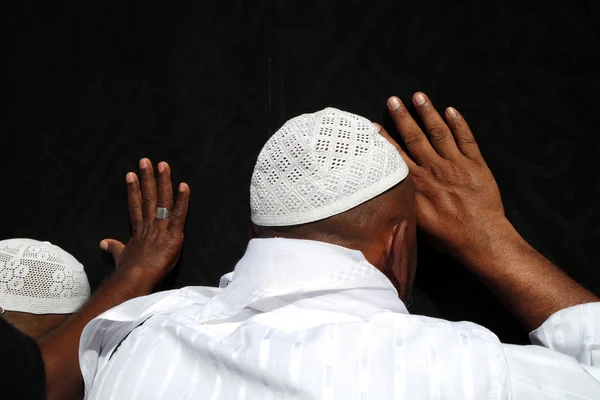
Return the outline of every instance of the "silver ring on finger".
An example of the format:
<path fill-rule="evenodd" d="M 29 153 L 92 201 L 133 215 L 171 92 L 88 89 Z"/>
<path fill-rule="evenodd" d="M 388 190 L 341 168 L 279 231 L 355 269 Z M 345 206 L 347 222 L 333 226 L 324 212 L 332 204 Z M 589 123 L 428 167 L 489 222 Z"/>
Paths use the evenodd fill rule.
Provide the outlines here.
<path fill-rule="evenodd" d="M 166 219 L 170 217 L 170 212 L 167 208 L 161 207 L 157 207 L 155 217 L 157 219 Z"/>

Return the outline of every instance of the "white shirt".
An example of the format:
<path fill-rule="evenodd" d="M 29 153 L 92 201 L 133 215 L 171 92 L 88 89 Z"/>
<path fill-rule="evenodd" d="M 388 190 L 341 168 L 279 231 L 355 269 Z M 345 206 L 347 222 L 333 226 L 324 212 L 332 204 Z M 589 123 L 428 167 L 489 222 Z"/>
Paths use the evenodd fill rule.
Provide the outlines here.
<path fill-rule="evenodd" d="M 86 399 L 473 399 L 600 399 L 600 302 L 577 306 L 556 313 L 530 335 L 534 346 L 503 345 L 494 334 L 482 326 L 467 322 L 453 322 L 409 314 L 390 281 L 366 260 L 360 252 L 320 242 L 284 239 L 253 239 L 232 275 L 223 277 L 224 288 L 190 287 L 134 299 L 108 311 L 93 320 L 86 327 L 80 340 L 80 363 L 85 383 Z"/>

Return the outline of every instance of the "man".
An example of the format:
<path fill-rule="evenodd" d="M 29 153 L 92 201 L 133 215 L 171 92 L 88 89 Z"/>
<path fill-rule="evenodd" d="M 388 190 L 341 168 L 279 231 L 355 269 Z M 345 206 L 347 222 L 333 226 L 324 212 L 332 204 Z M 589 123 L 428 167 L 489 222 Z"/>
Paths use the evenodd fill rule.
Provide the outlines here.
<path fill-rule="evenodd" d="M 450 129 L 421 92 L 413 99 L 431 138 L 430 143 L 396 96 L 389 100 L 389 109 L 412 159 L 384 131 L 363 118 L 334 109 L 303 115 L 287 122 L 265 145 L 256 164 L 251 185 L 251 206 L 254 237 L 233 272 L 223 277 L 221 288 L 191 287 L 134 299 L 94 319 L 82 333 L 80 355 L 87 399 L 171 399 L 372 398 L 507 399 L 566 398 L 591 399 L 600 396 L 600 371 L 596 349 L 600 343 L 600 305 L 597 297 L 578 285 L 527 245 L 505 218 L 497 186 L 464 120 L 452 107 L 445 112 Z M 537 346 L 502 345 L 491 331 L 468 322 L 457 323 L 409 314 L 402 300 L 409 294 L 415 271 L 415 228 L 416 224 L 482 279 L 528 328 L 538 328 L 530 335 Z"/>
<path fill-rule="evenodd" d="M 59 325 L 82 306 L 90 298 L 90 289 L 87 276 L 82 265 L 70 254 L 50 243 L 29 239 L 10 239 L 0 241 L 0 316 L 20 331 L 35 339 L 41 338 Z"/>
<path fill-rule="evenodd" d="M 169 164 L 163 162 L 158 165 L 158 185 L 155 178 L 152 165 L 148 159 L 141 159 L 140 164 L 141 185 L 136 173 L 128 173 L 126 177 L 132 236 L 126 245 L 112 239 L 102 240 L 101 247 L 115 256 L 116 270 L 96 291 L 90 300 L 56 329 L 40 338 L 37 343 L 0 318 L 0 386 L 3 399 L 61 399 L 80 398 L 83 388 L 77 350 L 82 329 L 93 318 L 104 311 L 134 297 L 147 294 L 173 267 L 177 261 L 183 244 L 183 231 L 188 207 L 190 190 L 186 183 L 180 184 L 176 203 L 173 199 Z M 18 287 L 20 283 L 12 281 L 12 287 Z"/>

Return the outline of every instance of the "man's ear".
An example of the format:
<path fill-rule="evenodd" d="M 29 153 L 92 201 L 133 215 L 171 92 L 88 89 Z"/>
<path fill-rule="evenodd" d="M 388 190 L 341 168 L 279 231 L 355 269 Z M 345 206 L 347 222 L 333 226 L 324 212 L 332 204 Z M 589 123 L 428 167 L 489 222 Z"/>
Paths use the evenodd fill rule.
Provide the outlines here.
<path fill-rule="evenodd" d="M 409 223 L 406 219 L 396 225 L 388 238 L 383 269 L 383 273 L 388 277 L 398 292 L 399 296 L 402 298 L 406 290 L 405 286 L 407 285 L 408 275 L 407 263 L 403 262 L 403 258 L 405 249 L 406 234 L 408 229 Z"/>
<path fill-rule="evenodd" d="M 391 267 L 395 262 L 399 262 L 402 258 L 402 253 L 404 249 L 404 242 L 407 230 L 409 223 L 407 220 L 403 220 L 394 226 L 393 230 L 388 238 L 386 247 L 385 251 L 386 255 L 386 266 Z"/>

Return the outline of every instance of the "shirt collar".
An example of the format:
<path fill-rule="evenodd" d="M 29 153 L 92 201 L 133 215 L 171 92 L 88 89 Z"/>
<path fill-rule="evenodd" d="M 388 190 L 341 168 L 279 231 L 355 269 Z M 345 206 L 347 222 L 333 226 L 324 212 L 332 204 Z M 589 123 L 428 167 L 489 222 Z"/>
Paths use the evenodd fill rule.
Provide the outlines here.
<path fill-rule="evenodd" d="M 395 306 L 393 311 L 407 313 L 406 309 L 398 297 L 397 291 L 387 277 L 367 261 L 361 252 L 322 242 L 306 240 L 274 238 L 267 239 L 253 239 L 249 242 L 245 255 L 237 264 L 229 283 L 220 294 L 211 299 L 200 317 L 201 322 L 230 316 L 253 303 L 267 298 L 288 295 L 350 289 L 360 289 L 373 292 L 373 296 L 367 296 L 371 301 L 389 305 L 390 297 L 394 299 Z"/>

